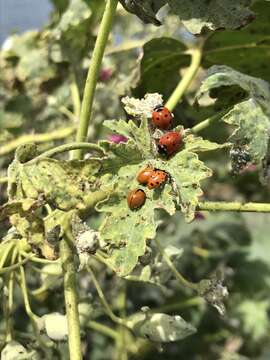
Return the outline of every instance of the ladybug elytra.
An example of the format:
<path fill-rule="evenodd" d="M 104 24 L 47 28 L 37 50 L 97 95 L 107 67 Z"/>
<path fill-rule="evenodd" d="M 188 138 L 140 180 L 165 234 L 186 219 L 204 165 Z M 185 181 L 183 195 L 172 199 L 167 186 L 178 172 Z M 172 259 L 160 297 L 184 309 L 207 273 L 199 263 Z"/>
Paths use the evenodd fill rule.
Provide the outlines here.
<path fill-rule="evenodd" d="M 128 195 L 127 198 L 128 205 L 131 210 L 137 209 L 143 206 L 146 200 L 146 196 L 145 192 L 141 189 L 133 189 L 135 190 L 131 190 Z"/>
<path fill-rule="evenodd" d="M 160 187 L 167 179 L 167 174 L 165 171 L 159 170 L 154 170 L 148 181 L 147 186 L 150 189 L 152 189 Z"/>
<path fill-rule="evenodd" d="M 145 185 L 149 182 L 148 181 L 154 170 L 154 169 L 150 167 L 147 167 L 141 171 L 137 176 L 137 181 L 141 184 Z"/>
<path fill-rule="evenodd" d="M 158 144 L 158 150 L 160 154 L 163 154 L 167 156 L 170 156 L 175 153 L 179 150 L 182 144 L 182 136 L 179 132 L 173 131 L 167 133 L 160 137 Z"/>
<path fill-rule="evenodd" d="M 161 106 L 157 106 L 152 113 L 152 121 L 157 128 L 162 129 L 164 130 L 169 128 L 171 125 L 173 117 L 173 115 L 168 108 Z"/>

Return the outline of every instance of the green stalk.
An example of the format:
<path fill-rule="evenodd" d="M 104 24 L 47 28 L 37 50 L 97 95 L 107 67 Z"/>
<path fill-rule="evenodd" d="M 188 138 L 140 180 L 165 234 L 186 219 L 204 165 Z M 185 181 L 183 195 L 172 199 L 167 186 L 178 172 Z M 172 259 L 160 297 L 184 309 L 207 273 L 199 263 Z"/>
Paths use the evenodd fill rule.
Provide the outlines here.
<path fill-rule="evenodd" d="M 156 237 L 155 240 L 154 238 L 155 242 L 159 251 L 163 257 L 168 266 L 174 274 L 177 279 L 182 285 L 191 289 L 196 290 L 198 289 L 198 285 L 189 281 L 178 271 L 169 257 L 164 250 L 159 241 Z"/>
<path fill-rule="evenodd" d="M 8 182 L 8 177 L 1 177 L 0 180 L 0 184 L 3 184 Z"/>
<path fill-rule="evenodd" d="M 251 203 L 229 202 L 210 202 L 206 201 L 204 202 L 200 202 L 197 207 L 198 210 L 204 211 L 228 211 L 247 212 L 263 212 L 267 213 L 270 212 L 270 203 Z"/>
<path fill-rule="evenodd" d="M 82 360 L 81 342 L 80 335 L 80 326 L 78 308 L 78 304 L 76 284 L 76 271 L 72 249 L 66 237 L 64 237 L 60 242 L 60 255 L 64 277 L 64 287 L 65 303 L 68 326 L 68 334 L 69 354 L 71 360 Z"/>
<path fill-rule="evenodd" d="M 28 143 L 42 143 L 60 139 L 65 138 L 69 136 L 74 133 L 76 129 L 74 125 L 69 127 L 61 128 L 49 133 L 37 134 L 29 134 L 23 135 L 13 140 L 8 142 L 2 146 L 1 145 L 0 152 L 0 156 L 5 155 L 13 151 L 18 147 L 21 145 Z"/>
<path fill-rule="evenodd" d="M 213 123 L 217 121 L 220 121 L 223 116 L 230 111 L 230 109 L 226 109 L 226 110 L 219 112 L 204 120 L 197 124 L 189 130 L 193 133 L 196 134 L 209 126 Z"/>
<path fill-rule="evenodd" d="M 89 143 L 83 142 L 81 143 L 72 143 L 61 145 L 57 147 L 51 149 L 45 152 L 31 160 L 27 162 L 27 164 L 31 164 L 45 158 L 51 157 L 58 154 L 76 149 L 81 149 L 90 150 L 98 152 L 102 155 L 104 155 L 104 152 L 102 148 L 97 145 Z"/>
<path fill-rule="evenodd" d="M 101 302 L 106 312 L 113 322 L 114 322 L 120 325 L 124 325 L 125 323 L 124 319 L 122 319 L 115 315 L 112 310 L 109 304 L 106 299 L 102 289 L 90 265 L 88 265 L 87 268 L 88 272 L 90 273 L 91 277 L 96 289 Z"/>
<path fill-rule="evenodd" d="M 100 71 L 102 60 L 109 35 L 111 29 L 114 16 L 116 11 L 118 0 L 107 0 L 105 9 L 99 30 L 92 56 L 92 58 L 88 72 L 83 97 L 80 118 L 79 126 L 76 138 L 76 142 L 81 142 L 86 140 L 89 126 L 93 103 L 95 91 Z M 81 149 L 74 152 L 74 158 L 79 159 L 82 157 L 82 153 Z"/>
<path fill-rule="evenodd" d="M 199 69 L 201 61 L 202 55 L 202 46 L 199 47 L 191 50 L 189 52 L 191 55 L 191 63 L 189 67 L 186 71 L 184 75 L 175 89 L 168 100 L 165 106 L 171 111 L 175 108 L 177 104 L 181 99 L 183 95 L 186 91 L 190 85 L 192 81 L 196 75 Z"/>

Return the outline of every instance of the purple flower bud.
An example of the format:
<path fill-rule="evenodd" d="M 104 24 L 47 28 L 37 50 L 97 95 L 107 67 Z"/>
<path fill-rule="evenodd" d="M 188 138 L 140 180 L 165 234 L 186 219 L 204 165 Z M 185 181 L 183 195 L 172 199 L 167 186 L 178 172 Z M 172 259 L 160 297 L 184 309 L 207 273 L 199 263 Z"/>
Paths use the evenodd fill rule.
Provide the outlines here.
<path fill-rule="evenodd" d="M 112 77 L 113 71 L 111 68 L 105 68 L 101 70 L 100 75 L 100 81 L 105 82 L 107 81 Z"/>
<path fill-rule="evenodd" d="M 205 218 L 204 214 L 198 211 L 196 211 L 195 216 L 195 220 L 205 220 Z"/>
<path fill-rule="evenodd" d="M 113 135 L 109 135 L 108 138 L 109 141 L 114 143 L 118 144 L 122 142 L 123 143 L 127 142 L 128 140 L 125 136 L 118 134 L 111 134 Z"/>

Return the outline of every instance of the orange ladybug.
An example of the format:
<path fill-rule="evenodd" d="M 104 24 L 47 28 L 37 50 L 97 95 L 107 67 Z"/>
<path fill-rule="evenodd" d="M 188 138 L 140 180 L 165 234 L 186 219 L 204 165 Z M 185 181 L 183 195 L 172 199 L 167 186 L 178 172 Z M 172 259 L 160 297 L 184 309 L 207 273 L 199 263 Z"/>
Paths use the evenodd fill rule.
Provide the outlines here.
<path fill-rule="evenodd" d="M 146 200 L 146 196 L 145 192 L 141 189 L 133 189 L 135 190 L 131 190 L 128 195 L 127 198 L 128 205 L 131 210 L 134 210 L 139 208 L 143 206 Z"/>
<path fill-rule="evenodd" d="M 147 186 L 150 189 L 154 189 L 159 187 L 164 184 L 168 177 L 166 172 L 161 170 L 154 170 L 148 181 Z"/>
<path fill-rule="evenodd" d="M 140 184 L 145 185 L 147 184 L 150 177 L 153 174 L 154 170 L 154 169 L 150 167 L 147 167 L 141 171 L 137 176 L 137 180 Z"/>
<path fill-rule="evenodd" d="M 170 127 L 172 123 L 173 115 L 168 108 L 161 106 L 159 106 L 155 108 L 152 114 L 152 121 L 157 128 L 165 130 L 169 128 Z"/>
<path fill-rule="evenodd" d="M 158 144 L 158 150 L 160 154 L 163 154 L 167 156 L 170 156 L 175 153 L 179 150 L 182 144 L 182 134 L 178 132 L 174 131 L 172 131 L 167 133 L 160 137 Z"/>

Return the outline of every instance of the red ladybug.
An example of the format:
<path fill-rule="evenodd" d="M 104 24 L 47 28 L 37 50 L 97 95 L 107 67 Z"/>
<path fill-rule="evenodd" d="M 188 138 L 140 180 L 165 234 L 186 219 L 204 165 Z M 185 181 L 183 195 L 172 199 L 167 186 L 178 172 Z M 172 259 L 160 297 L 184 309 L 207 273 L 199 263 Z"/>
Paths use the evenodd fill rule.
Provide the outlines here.
<path fill-rule="evenodd" d="M 141 184 L 145 185 L 147 184 L 150 177 L 153 173 L 154 169 L 150 167 L 147 167 L 141 171 L 137 176 L 137 181 Z"/>
<path fill-rule="evenodd" d="M 164 130 L 169 128 L 171 125 L 173 117 L 173 115 L 168 108 L 161 106 L 155 108 L 152 114 L 152 121 L 157 128 L 162 129 Z"/>
<path fill-rule="evenodd" d="M 158 149 L 159 153 L 168 156 L 170 156 L 175 153 L 179 150 L 182 144 L 182 137 L 181 133 L 174 131 L 167 133 L 160 137 L 158 144 Z"/>
<path fill-rule="evenodd" d="M 127 198 L 128 205 L 131 210 L 137 209 L 143 206 L 146 200 L 146 196 L 145 192 L 141 189 L 134 189 L 136 190 L 131 190 L 128 195 Z"/>
<path fill-rule="evenodd" d="M 148 180 L 147 187 L 150 189 L 158 188 L 159 187 L 163 184 L 164 184 L 167 179 L 167 174 L 165 171 L 159 170 L 155 170 Z"/>

